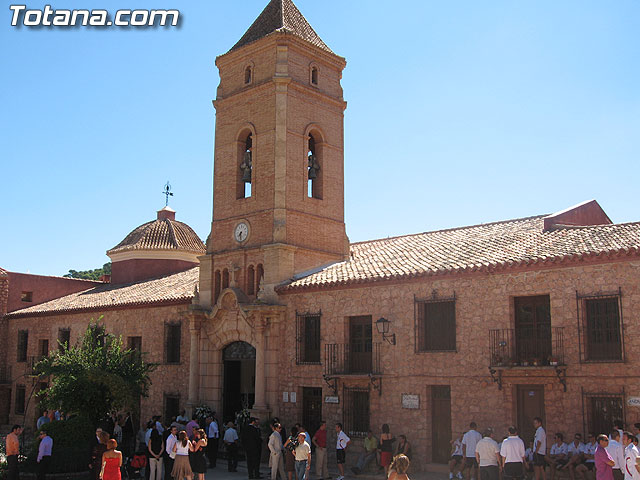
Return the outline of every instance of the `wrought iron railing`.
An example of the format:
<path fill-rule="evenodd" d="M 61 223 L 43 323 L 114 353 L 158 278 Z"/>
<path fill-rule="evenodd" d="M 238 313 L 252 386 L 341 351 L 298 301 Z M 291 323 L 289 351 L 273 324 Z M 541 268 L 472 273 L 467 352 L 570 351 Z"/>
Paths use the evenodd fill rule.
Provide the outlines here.
<path fill-rule="evenodd" d="M 325 344 L 325 375 L 373 374 L 378 374 L 382 373 L 380 367 L 380 343 L 372 343 L 358 346 L 357 348 L 349 344 Z"/>
<path fill-rule="evenodd" d="M 548 366 L 558 366 L 565 365 L 564 348 L 563 327 L 537 326 L 512 329 L 493 329 L 489 331 L 490 337 L 490 367 L 525 367 Z"/>

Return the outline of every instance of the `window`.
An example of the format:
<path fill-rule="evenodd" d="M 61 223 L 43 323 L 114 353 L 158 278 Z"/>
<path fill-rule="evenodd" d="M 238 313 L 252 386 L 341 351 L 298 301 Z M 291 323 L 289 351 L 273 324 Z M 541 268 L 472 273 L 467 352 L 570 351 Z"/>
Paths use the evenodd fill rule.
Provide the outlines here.
<path fill-rule="evenodd" d="M 49 355 L 49 343 L 48 339 L 40 339 L 38 343 L 38 358 L 43 358 Z"/>
<path fill-rule="evenodd" d="M 597 434 L 610 431 L 615 421 L 621 421 L 624 423 L 625 416 L 624 407 L 624 393 L 616 394 L 599 393 L 597 394 L 583 393 L 584 401 L 583 403 L 586 409 L 585 416 L 585 424 L 587 431 Z"/>
<path fill-rule="evenodd" d="M 138 352 L 142 352 L 142 337 L 140 336 L 130 336 L 127 343 L 128 345 L 128 349 L 137 351 Z"/>
<path fill-rule="evenodd" d="M 248 198 L 252 196 L 253 164 L 253 144 L 252 133 L 249 131 L 245 131 L 245 133 L 241 134 L 238 144 L 239 146 L 236 195 L 237 199 Z"/>
<path fill-rule="evenodd" d="M 180 411 L 180 396 L 176 394 L 168 394 L 164 393 L 164 418 L 168 421 L 179 415 Z"/>
<path fill-rule="evenodd" d="M 619 297 L 606 297 L 604 298 L 593 298 L 584 300 L 585 353 L 585 360 L 600 361 L 610 360 L 617 361 L 622 360 L 621 324 L 620 320 Z"/>
<path fill-rule="evenodd" d="M 321 348 L 320 345 L 320 325 L 321 313 L 313 314 L 296 314 L 297 341 L 296 364 L 321 364 L 320 355 Z"/>
<path fill-rule="evenodd" d="M 18 330 L 17 351 L 17 362 L 27 362 L 28 338 L 28 330 Z"/>
<path fill-rule="evenodd" d="M 176 323 L 174 324 L 165 324 L 165 363 L 176 364 L 180 363 L 181 339 L 181 323 Z"/>
<path fill-rule="evenodd" d="M 25 407 L 26 389 L 24 385 L 16 385 L 15 398 L 14 413 L 20 415 L 25 414 Z"/>
<path fill-rule="evenodd" d="M 21 294 L 21 301 L 26 302 L 32 302 L 33 300 L 33 292 L 31 291 L 23 291 Z"/>
<path fill-rule="evenodd" d="M 229 287 L 229 273 L 228 269 L 225 268 L 222 273 L 222 289 L 225 289 Z"/>
<path fill-rule="evenodd" d="M 344 387 L 344 407 L 343 416 L 345 423 L 344 428 L 348 436 L 353 437 L 366 437 L 370 427 L 369 389 L 353 388 Z"/>
<path fill-rule="evenodd" d="M 418 329 L 417 340 L 417 352 L 442 351 L 456 351 L 456 330 L 455 307 L 455 299 L 449 299 L 445 300 L 417 301 L 417 324 Z"/>
<path fill-rule="evenodd" d="M 317 136 L 310 132 L 308 142 L 307 157 L 306 161 L 307 167 L 307 196 L 310 198 L 322 199 L 322 182 L 321 159 L 321 152 L 317 140 Z"/>
<path fill-rule="evenodd" d="M 59 345 L 58 347 L 61 352 L 69 348 L 70 342 L 70 329 L 68 328 L 60 328 L 58 334 L 58 339 Z"/>
<path fill-rule="evenodd" d="M 310 72 L 310 81 L 312 85 L 317 86 L 318 84 L 318 68 L 314 66 L 312 66 Z"/>
<path fill-rule="evenodd" d="M 263 266 L 262 264 L 258 264 L 256 268 L 256 293 L 260 292 L 259 291 L 261 282 L 264 276 L 264 271 Z"/>
<path fill-rule="evenodd" d="M 246 67 L 244 73 L 244 84 L 247 85 L 251 84 L 252 82 L 252 66 L 250 65 Z"/>
<path fill-rule="evenodd" d="M 255 293 L 255 270 L 253 266 L 254 265 L 250 265 L 247 270 L 247 281 L 246 279 L 247 286 L 246 291 L 248 295 L 254 295 Z"/>
<path fill-rule="evenodd" d="M 214 303 L 216 302 L 219 297 L 221 290 L 221 275 L 220 270 L 216 270 L 215 274 L 214 285 Z"/>
<path fill-rule="evenodd" d="M 550 298 L 547 294 L 538 296 L 514 297 L 515 319 L 515 353 L 516 359 L 519 363 L 546 364 L 552 356 L 552 335 L 550 311 Z"/>

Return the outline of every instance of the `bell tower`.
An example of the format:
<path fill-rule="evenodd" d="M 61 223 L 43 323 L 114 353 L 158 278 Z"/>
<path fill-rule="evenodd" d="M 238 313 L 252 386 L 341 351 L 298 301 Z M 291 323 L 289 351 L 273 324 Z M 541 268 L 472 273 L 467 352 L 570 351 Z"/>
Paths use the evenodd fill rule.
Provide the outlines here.
<path fill-rule="evenodd" d="M 346 60 L 332 52 L 316 33 L 291 0 L 272 0 L 240 39 L 228 52 L 216 58 L 220 79 L 215 102 L 216 124 L 214 172 L 213 216 L 206 254 L 200 258 L 201 264 L 199 301 L 202 308 L 212 308 L 222 290 L 231 287 L 241 290 L 251 302 L 277 303 L 276 286 L 297 274 L 345 259 L 350 249 L 344 222 L 343 118 L 345 108 L 340 81 Z"/>

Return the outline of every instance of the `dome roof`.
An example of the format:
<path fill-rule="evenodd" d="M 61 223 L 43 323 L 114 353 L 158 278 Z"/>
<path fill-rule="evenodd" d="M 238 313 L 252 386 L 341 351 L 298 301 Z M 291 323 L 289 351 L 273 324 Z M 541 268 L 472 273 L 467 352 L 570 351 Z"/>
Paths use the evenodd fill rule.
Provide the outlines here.
<path fill-rule="evenodd" d="M 157 219 L 139 226 L 126 236 L 118 245 L 107 251 L 108 255 L 124 252 L 135 251 L 156 251 L 154 250 L 189 252 L 199 254 L 205 254 L 205 246 L 193 229 L 186 224 L 175 220 L 175 211 L 166 207 L 159 211 Z"/>

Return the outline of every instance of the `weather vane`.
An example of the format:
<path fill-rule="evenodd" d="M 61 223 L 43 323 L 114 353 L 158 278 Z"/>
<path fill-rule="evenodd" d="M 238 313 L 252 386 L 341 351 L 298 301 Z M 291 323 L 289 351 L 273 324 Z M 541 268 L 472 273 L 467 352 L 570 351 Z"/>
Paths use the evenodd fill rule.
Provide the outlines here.
<path fill-rule="evenodd" d="M 168 206 L 168 200 L 170 196 L 173 196 L 173 193 L 171 191 L 171 186 L 169 182 L 168 180 L 164 187 L 164 191 L 163 193 L 166 197 L 166 201 L 165 206 Z"/>

